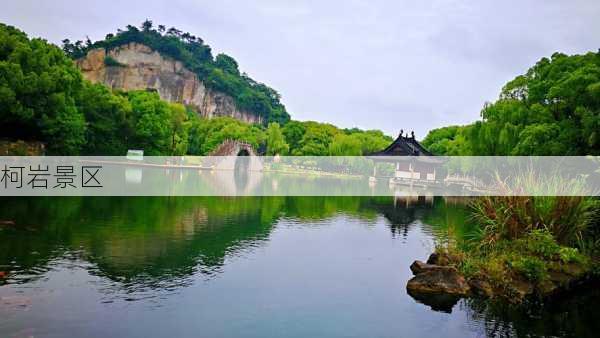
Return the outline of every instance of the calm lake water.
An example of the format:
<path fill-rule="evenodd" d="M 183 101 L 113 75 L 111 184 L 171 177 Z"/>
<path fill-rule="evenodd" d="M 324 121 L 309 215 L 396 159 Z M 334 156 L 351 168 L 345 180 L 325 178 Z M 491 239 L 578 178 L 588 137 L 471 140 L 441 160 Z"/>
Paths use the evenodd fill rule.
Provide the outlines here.
<path fill-rule="evenodd" d="M 465 220 L 467 212 L 464 206 L 443 199 L 395 202 L 391 197 L 372 198 L 294 197 L 264 198 L 89 198 L 21 198 L 1 199 L 0 220 L 13 220 L 15 225 L 0 225 L 0 271 L 9 272 L 8 278 L 0 279 L 0 337 L 394 337 L 526 337 L 549 336 L 596 337 L 600 329 L 600 313 L 595 310 L 600 299 L 599 290 L 589 289 L 541 307 L 516 307 L 476 300 L 463 300 L 452 306 L 430 306 L 416 301 L 406 293 L 406 282 L 411 276 L 409 265 L 416 259 L 426 259 L 433 248 L 435 239 L 449 234 L 466 237 L 472 230 Z"/>

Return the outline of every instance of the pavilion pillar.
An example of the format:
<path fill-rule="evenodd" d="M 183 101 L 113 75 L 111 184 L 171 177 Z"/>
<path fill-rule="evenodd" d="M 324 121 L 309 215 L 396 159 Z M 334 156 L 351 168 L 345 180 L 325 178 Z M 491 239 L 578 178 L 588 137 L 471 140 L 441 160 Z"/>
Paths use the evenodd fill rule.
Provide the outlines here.
<path fill-rule="evenodd" d="M 369 179 L 369 184 L 372 186 L 376 183 L 377 179 L 376 180 L 377 170 L 377 163 L 375 162 L 373 162 L 374 165 L 373 170 L 373 174 Z"/>

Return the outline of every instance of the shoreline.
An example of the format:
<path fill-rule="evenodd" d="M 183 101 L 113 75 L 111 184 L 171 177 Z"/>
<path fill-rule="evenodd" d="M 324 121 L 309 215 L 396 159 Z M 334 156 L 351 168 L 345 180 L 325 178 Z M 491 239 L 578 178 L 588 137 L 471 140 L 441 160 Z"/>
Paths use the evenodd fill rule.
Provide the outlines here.
<path fill-rule="evenodd" d="M 591 286 L 600 284 L 600 279 L 591 266 L 578 263 L 564 263 L 562 270 L 550 269 L 548 277 L 541 281 L 529 280 L 525 276 L 514 273 L 507 274 L 505 283 L 500 286 L 482 272 L 478 272 L 471 276 L 465 276 L 458 268 L 460 262 L 448 252 L 436 252 L 430 255 L 426 262 L 416 260 L 409 266 L 414 275 L 407 283 L 406 288 L 409 295 L 416 300 L 435 309 L 448 310 L 461 299 L 476 298 L 488 300 L 497 300 L 516 305 L 538 302 L 551 302 L 571 295 Z"/>

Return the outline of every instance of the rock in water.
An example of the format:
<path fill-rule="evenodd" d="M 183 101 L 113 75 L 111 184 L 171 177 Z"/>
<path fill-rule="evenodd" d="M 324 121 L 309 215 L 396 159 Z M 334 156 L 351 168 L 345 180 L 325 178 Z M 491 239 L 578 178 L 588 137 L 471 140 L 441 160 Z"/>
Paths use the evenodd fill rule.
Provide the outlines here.
<path fill-rule="evenodd" d="M 464 277 L 460 275 L 458 271 L 454 267 L 436 266 L 416 275 L 416 276 L 409 280 L 407 284 L 407 290 L 412 294 L 419 294 L 423 293 L 430 294 L 445 294 L 457 296 L 465 296 L 469 294 L 470 288 Z"/>
<path fill-rule="evenodd" d="M 439 266 L 431 264 L 428 264 L 418 260 L 415 260 L 410 266 L 411 272 L 415 275 L 434 269 L 439 268 Z"/>
<path fill-rule="evenodd" d="M 432 310 L 440 312 L 451 313 L 453 308 L 460 299 L 461 297 L 452 295 L 442 294 L 413 293 L 409 289 L 408 294 L 418 302 L 423 304 L 429 306 Z"/>
<path fill-rule="evenodd" d="M 443 252 L 433 252 L 429 257 L 426 263 L 428 264 L 435 265 L 447 266 L 460 261 L 459 257 L 456 256 L 449 253 Z"/>
<path fill-rule="evenodd" d="M 486 277 L 481 275 L 477 275 L 472 278 L 468 281 L 472 293 L 476 295 L 490 298 L 494 296 L 494 290 L 492 286 Z"/>

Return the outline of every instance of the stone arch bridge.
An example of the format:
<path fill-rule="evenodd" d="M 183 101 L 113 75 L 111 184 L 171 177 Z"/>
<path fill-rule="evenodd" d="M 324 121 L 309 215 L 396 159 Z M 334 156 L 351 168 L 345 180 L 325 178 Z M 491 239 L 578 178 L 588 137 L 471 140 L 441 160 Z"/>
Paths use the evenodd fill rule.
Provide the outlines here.
<path fill-rule="evenodd" d="M 239 169 L 253 171 L 263 171 L 263 163 L 252 145 L 246 142 L 228 139 L 223 142 L 214 150 L 209 155 L 209 161 L 208 165 L 213 168 L 219 170 L 235 170 Z"/>

